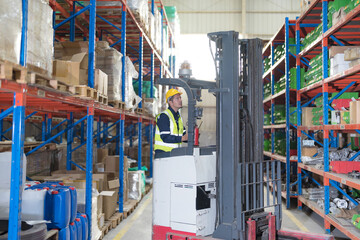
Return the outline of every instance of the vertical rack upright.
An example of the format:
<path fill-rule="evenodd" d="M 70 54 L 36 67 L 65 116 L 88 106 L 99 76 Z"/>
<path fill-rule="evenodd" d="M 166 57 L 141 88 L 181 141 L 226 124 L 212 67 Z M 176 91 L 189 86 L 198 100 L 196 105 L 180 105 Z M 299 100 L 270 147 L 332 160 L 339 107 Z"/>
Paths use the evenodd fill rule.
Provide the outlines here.
<path fill-rule="evenodd" d="M 263 49 L 263 59 L 271 56 L 271 66 L 263 75 L 263 81 L 271 84 L 271 95 L 263 100 L 265 113 L 266 112 L 270 111 L 271 121 L 271 125 L 264 125 L 264 131 L 266 132 L 270 130 L 271 142 L 271 152 L 267 151 L 264 151 L 264 155 L 272 159 L 280 160 L 285 170 L 286 186 L 286 190 L 282 192 L 282 197 L 285 198 L 287 207 L 290 208 L 290 199 L 298 196 L 290 189 L 295 185 L 291 181 L 291 171 L 297 168 L 296 166 L 290 167 L 297 163 L 289 158 L 295 153 L 290 148 L 293 130 L 296 129 L 296 125 L 290 123 L 290 116 L 295 113 L 290 112 L 291 107 L 294 107 L 296 89 L 292 89 L 290 85 L 290 68 L 295 67 L 295 52 L 290 52 L 295 46 L 295 42 L 289 43 L 290 39 L 294 39 L 295 35 L 295 21 L 287 19 L 286 17 L 285 22 L 278 32 L 275 34 Z M 285 132 L 286 149 L 282 155 L 275 152 L 275 138 L 276 132 Z M 281 123 L 274 123 L 277 121 L 275 115 L 275 106 L 280 104 L 285 106 L 285 120 Z M 279 46 L 284 46 L 284 55 L 275 62 L 275 49 Z M 278 86 L 275 90 L 275 84 L 277 84 L 282 77 L 285 84 L 285 88 L 277 92 Z"/>

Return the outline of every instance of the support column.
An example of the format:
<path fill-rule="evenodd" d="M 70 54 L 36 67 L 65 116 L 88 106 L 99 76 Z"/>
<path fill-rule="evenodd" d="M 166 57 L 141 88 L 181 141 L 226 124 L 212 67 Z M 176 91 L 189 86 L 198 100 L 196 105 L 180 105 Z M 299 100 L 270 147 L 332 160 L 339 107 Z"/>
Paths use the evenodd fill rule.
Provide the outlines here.
<path fill-rule="evenodd" d="M 288 210 L 290 207 L 290 201 L 291 197 L 290 192 L 290 85 L 290 78 L 289 74 L 290 70 L 289 53 L 289 19 L 287 16 L 285 19 L 285 52 L 286 82 L 286 136 L 286 206 Z"/>
<path fill-rule="evenodd" d="M 86 134 L 87 132 L 86 143 L 86 200 L 86 208 L 86 213 L 89 221 L 88 225 L 89 229 L 88 230 L 89 234 L 88 239 L 91 239 L 91 233 L 92 225 L 91 221 L 92 217 L 92 190 L 93 158 L 93 131 L 94 111 L 94 107 L 88 107 L 87 112 L 87 129 Z"/>
<path fill-rule="evenodd" d="M 301 88 L 301 74 L 300 59 L 299 55 L 300 51 L 300 24 L 297 20 L 296 25 L 296 54 L 297 52 L 296 60 L 297 88 L 297 97 L 296 101 L 297 111 L 297 124 L 298 128 L 297 133 L 297 147 L 298 163 L 301 163 L 301 130 L 298 129 L 301 125 L 301 93 L 300 95 L 299 91 Z M 298 196 L 302 196 L 302 185 L 301 172 L 301 168 L 297 167 L 298 190 Z M 298 200 L 298 208 L 302 210 L 302 202 Z"/>
<path fill-rule="evenodd" d="M 9 221 L 8 230 L 8 239 L 13 239 L 15 240 L 20 239 L 21 219 L 21 211 L 23 184 L 22 180 L 23 178 L 23 164 L 25 129 L 25 95 L 22 91 L 19 93 L 15 93 L 14 100 L 13 120 L 12 137 L 12 146 L 11 169 L 10 199 Z"/>
<path fill-rule="evenodd" d="M 97 126 L 97 148 L 100 148 L 101 136 L 101 132 L 100 134 L 101 130 L 101 116 L 98 117 Z"/>
<path fill-rule="evenodd" d="M 73 114 L 71 111 L 67 116 L 67 128 L 68 126 L 67 135 L 67 159 L 66 168 L 68 171 L 71 170 L 72 164 L 71 166 L 72 155 L 72 151 L 73 133 L 73 125 L 72 127 L 73 121 Z"/>
<path fill-rule="evenodd" d="M 88 86 L 92 88 L 94 88 L 94 78 L 95 58 L 95 46 L 96 22 L 96 0 L 90 0 L 90 13 L 89 20 L 90 18 L 89 29 L 89 42 L 88 61 Z"/>
<path fill-rule="evenodd" d="M 46 141 L 47 134 L 47 130 L 46 126 L 47 122 L 47 114 L 45 114 L 43 115 L 42 126 L 42 140 L 43 142 Z"/>
<path fill-rule="evenodd" d="M 52 115 L 50 112 L 48 115 L 46 129 L 46 139 L 49 139 L 51 137 L 52 133 Z"/>
<path fill-rule="evenodd" d="M 0 141 L 4 140 L 3 139 L 3 119 L 1 119 L 0 122 Z M 3 111 L 3 109 L 1 109 L 1 114 Z"/>
<path fill-rule="evenodd" d="M 22 66 L 26 66 L 27 58 L 27 40 L 28 22 L 28 0 L 22 0 L 22 32 L 21 39 L 20 58 L 20 63 Z"/>

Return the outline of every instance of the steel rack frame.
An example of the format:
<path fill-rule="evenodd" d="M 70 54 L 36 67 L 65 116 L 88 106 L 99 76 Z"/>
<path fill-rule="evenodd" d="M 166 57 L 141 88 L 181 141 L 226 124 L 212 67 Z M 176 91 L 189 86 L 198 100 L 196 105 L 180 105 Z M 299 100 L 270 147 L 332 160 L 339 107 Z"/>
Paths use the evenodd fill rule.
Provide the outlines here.
<path fill-rule="evenodd" d="M 350 178 L 346 175 L 333 173 L 329 171 L 329 147 L 338 147 L 338 132 L 349 133 L 359 132 L 360 124 L 349 124 L 329 125 L 328 112 L 333 109 L 331 106 L 331 102 L 345 92 L 358 91 L 357 87 L 359 83 L 360 65 L 357 65 L 341 73 L 331 76 L 328 75 L 328 59 L 330 46 L 360 45 L 359 37 L 360 32 L 357 27 L 360 17 L 360 6 L 358 6 L 350 12 L 341 20 L 329 29 L 327 27 L 328 0 L 315 0 L 304 14 L 297 19 L 296 24 L 296 32 L 297 54 L 296 64 L 297 68 L 297 103 L 298 125 L 297 131 L 298 143 L 298 206 L 300 210 L 303 204 L 311 209 L 324 219 L 325 233 L 331 233 L 331 226 L 336 228 L 352 239 L 360 239 L 360 233 L 355 227 L 350 224 L 346 224 L 334 216 L 330 211 L 330 200 L 329 189 L 330 185 L 334 187 L 356 205 L 359 204 L 338 186 L 342 185 L 358 189 L 360 189 L 360 180 Z M 324 169 L 318 169 L 312 166 L 306 165 L 301 162 L 301 135 L 304 134 L 308 137 L 315 140 L 312 134 L 306 134 L 309 132 L 322 131 L 324 137 L 322 142 L 315 141 L 324 148 Z M 307 173 L 313 173 L 323 178 L 325 194 L 325 205 L 323 210 L 315 203 L 306 199 L 302 195 L 302 177 L 310 174 Z M 323 73 L 322 80 L 305 87 L 299 89 L 300 77 L 300 68 L 305 65 L 300 60 L 304 58 L 309 59 L 318 54 L 322 54 L 323 60 Z M 317 97 L 323 97 L 323 125 L 315 126 L 301 126 L 301 118 L 302 108 L 310 105 Z M 308 33 L 322 22 L 323 24 L 322 34 L 312 43 L 300 52 L 300 38 Z M 329 93 L 340 92 L 335 96 L 329 100 Z M 359 151 L 355 157 L 360 155 Z"/>
<path fill-rule="evenodd" d="M 123 212 L 123 178 L 125 122 L 137 122 L 139 143 L 139 149 L 138 168 L 141 169 L 141 159 L 142 123 L 149 127 L 149 142 L 153 142 L 154 118 L 125 111 L 90 100 L 81 99 L 37 87 L 16 83 L 7 79 L 0 79 L 0 103 L 2 111 L 0 117 L 1 141 L 10 129 L 2 131 L 3 119 L 11 114 L 12 123 L 12 151 L 11 194 L 9 222 L 9 239 L 20 239 L 21 200 L 22 162 L 24 141 L 25 113 L 36 110 L 30 117 L 36 115 L 42 118 L 41 124 L 43 144 L 26 154 L 31 154 L 47 143 L 61 141 L 63 135 L 67 134 L 67 169 L 71 169 L 72 164 L 86 172 L 86 213 L 91 220 L 92 158 L 93 138 L 96 138 L 97 146 L 109 136 L 109 124 L 116 126 L 116 135 L 111 137 L 111 141 L 116 140 L 116 151 L 119 155 L 119 212 Z M 172 77 L 175 72 L 175 56 L 173 50 L 175 46 L 172 29 L 168 25 L 171 54 L 169 64 L 163 59 L 163 44 L 169 44 L 162 41 L 161 51 L 157 50 L 141 24 L 136 20 L 135 16 L 126 4 L 126 0 L 111 1 L 119 3 L 118 6 L 97 6 L 97 2 L 102 1 L 88 0 L 87 7 L 77 1 L 65 0 L 65 5 L 59 3 L 55 0 L 50 0 L 49 4 L 54 9 L 53 20 L 55 33 L 53 41 L 63 41 L 69 37 L 69 41 L 82 40 L 89 41 L 89 59 L 88 82 L 89 87 L 94 87 L 94 75 L 95 41 L 105 39 L 114 47 L 120 50 L 124 57 L 128 51 L 132 60 L 139 63 L 139 96 L 142 92 L 142 83 L 146 76 L 151 83 L 150 98 L 154 97 L 153 88 L 155 75 Z M 22 31 L 20 55 L 20 64 L 26 66 L 28 11 L 28 0 L 22 0 Z M 86 169 L 72 161 L 71 155 L 74 151 L 86 145 Z M 159 7 L 163 24 L 169 25 L 162 1 L 151 0 L 151 10 L 154 15 L 155 7 Z M 122 100 L 125 101 L 125 68 L 122 67 Z M 80 139 L 80 144 L 73 149 L 72 144 L 75 137 Z M 119 10 L 117 15 L 106 15 L 106 10 Z M 53 126 L 53 117 L 59 117 L 65 119 Z M 98 129 L 94 133 L 93 126 L 93 120 L 97 120 Z M 152 176 L 152 154 L 150 154 L 150 176 Z M 89 227 L 89 240 L 91 237 L 91 221 Z M 125 57 L 121 62 L 125 67 Z M 103 27 L 104 23 L 111 27 Z M 153 147 L 150 143 L 150 152 Z M 142 108 L 141 102 L 138 107 Z"/>
<path fill-rule="evenodd" d="M 283 168 L 285 165 L 286 181 L 286 191 L 282 191 L 281 195 L 286 201 L 287 208 L 289 208 L 291 198 L 296 198 L 298 195 L 290 192 L 291 184 L 290 180 L 291 170 L 291 164 L 296 164 L 296 161 L 290 159 L 290 130 L 294 130 L 297 126 L 290 124 L 290 106 L 295 104 L 295 96 L 296 90 L 290 88 L 290 68 L 295 66 L 296 56 L 288 50 L 292 45 L 289 44 L 289 38 L 291 37 L 295 38 L 295 20 L 290 20 L 285 17 L 285 23 L 266 45 L 263 50 L 263 58 L 271 56 L 271 67 L 263 75 L 263 82 L 271 82 L 271 95 L 264 100 L 264 111 L 271 111 L 271 125 L 264 125 L 264 132 L 270 130 L 271 138 L 271 152 L 264 151 L 264 156 L 281 161 Z M 274 153 L 275 131 L 282 129 L 286 131 L 286 156 L 282 156 Z M 275 104 L 285 104 L 286 108 L 286 121 L 282 124 L 275 124 L 274 119 L 274 108 Z M 274 49 L 281 44 L 285 45 L 285 55 L 276 62 L 274 60 Z M 286 83 L 285 89 L 277 93 L 275 93 L 274 87 L 275 83 L 284 74 Z"/>

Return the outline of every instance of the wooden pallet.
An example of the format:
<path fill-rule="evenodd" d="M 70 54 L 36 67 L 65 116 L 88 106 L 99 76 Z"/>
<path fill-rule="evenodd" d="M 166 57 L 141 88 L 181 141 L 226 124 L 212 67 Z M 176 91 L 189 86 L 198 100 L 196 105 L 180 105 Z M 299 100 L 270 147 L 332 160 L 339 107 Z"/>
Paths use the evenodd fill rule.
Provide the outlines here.
<path fill-rule="evenodd" d="M 48 231 L 45 239 L 48 240 L 58 240 L 58 232 L 60 231 L 53 229 Z"/>
<path fill-rule="evenodd" d="M 19 83 L 27 83 L 27 69 L 24 67 L 18 64 L 12 63 L 8 61 L 6 61 L 0 60 L 0 79 L 5 79 L 15 81 Z"/>
<path fill-rule="evenodd" d="M 107 103 L 115 108 L 117 108 L 123 110 L 125 109 L 125 103 L 121 101 L 112 101 Z"/>
<path fill-rule="evenodd" d="M 94 99 L 97 100 L 97 98 L 98 94 L 96 89 L 88 87 L 89 86 L 83 85 L 75 85 L 75 93 L 77 97 L 86 98 Z"/>
<path fill-rule="evenodd" d="M 107 105 L 108 103 L 108 97 L 102 94 L 98 94 L 97 99 L 97 101 L 103 104 Z"/>
<path fill-rule="evenodd" d="M 112 223 L 110 221 L 106 221 L 104 225 L 101 229 L 102 234 L 101 235 L 100 239 L 103 239 L 106 234 L 112 229 Z"/>
<path fill-rule="evenodd" d="M 145 195 L 149 193 L 151 191 L 152 187 L 152 185 L 146 185 L 145 188 Z"/>
<path fill-rule="evenodd" d="M 115 212 L 117 213 L 114 213 L 112 217 L 109 218 L 109 220 L 112 224 L 112 228 L 116 228 L 116 226 L 120 224 L 120 223 L 123 219 L 123 213 Z"/>
<path fill-rule="evenodd" d="M 12 143 L 11 141 L 1 141 L 0 144 L 0 152 L 2 152 L 11 151 Z M 33 142 L 25 142 L 24 145 L 24 152 L 26 153 L 30 151 L 39 146 L 42 142 L 38 143 L 40 142 L 31 143 Z M 38 149 L 38 151 L 49 150 L 55 150 L 56 148 L 56 143 L 49 143 Z"/>
<path fill-rule="evenodd" d="M 28 76 L 27 79 L 29 84 L 35 84 L 52 88 L 58 90 L 68 92 L 75 94 L 75 87 L 69 85 L 55 79 L 52 79 L 50 78 L 46 75 L 36 72 L 28 72 Z"/>
<path fill-rule="evenodd" d="M 133 213 L 137 206 L 138 206 L 139 202 L 140 201 L 134 200 L 128 200 L 128 201 L 124 203 L 123 210 L 124 218 L 126 218 Z"/>
<path fill-rule="evenodd" d="M 135 109 L 135 113 L 136 113 L 140 115 L 144 114 L 143 113 L 143 109 L 141 108 L 137 108 Z"/>

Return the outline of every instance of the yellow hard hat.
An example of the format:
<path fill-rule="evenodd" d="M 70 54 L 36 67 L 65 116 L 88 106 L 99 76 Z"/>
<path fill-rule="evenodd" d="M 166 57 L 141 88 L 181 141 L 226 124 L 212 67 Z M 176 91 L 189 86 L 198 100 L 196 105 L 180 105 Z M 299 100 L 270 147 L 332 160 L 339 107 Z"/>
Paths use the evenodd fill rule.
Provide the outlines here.
<path fill-rule="evenodd" d="M 168 98 L 173 96 L 177 94 L 181 94 L 179 95 L 183 94 L 176 89 L 169 89 L 166 94 L 166 102 L 168 102 Z"/>

